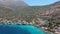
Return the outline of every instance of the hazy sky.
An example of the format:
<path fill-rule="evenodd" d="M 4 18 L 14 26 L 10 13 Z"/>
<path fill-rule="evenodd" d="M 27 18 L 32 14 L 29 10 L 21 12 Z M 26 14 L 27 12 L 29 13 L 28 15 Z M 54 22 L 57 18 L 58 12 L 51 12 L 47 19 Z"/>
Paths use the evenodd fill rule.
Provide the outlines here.
<path fill-rule="evenodd" d="M 40 5 L 39 6 L 43 5 L 47 5 L 58 1 L 60 0 L 22 0 L 31 6 L 33 6 L 38 5 L 36 6 Z"/>

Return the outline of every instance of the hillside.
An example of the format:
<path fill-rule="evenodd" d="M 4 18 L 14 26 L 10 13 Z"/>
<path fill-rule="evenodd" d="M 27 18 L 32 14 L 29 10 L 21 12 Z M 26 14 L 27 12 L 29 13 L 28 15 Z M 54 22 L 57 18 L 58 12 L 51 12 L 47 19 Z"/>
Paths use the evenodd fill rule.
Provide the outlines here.
<path fill-rule="evenodd" d="M 22 0 L 3 0 L 3 1 L 0 1 L 0 24 L 17 24 L 18 25 L 22 24 L 22 25 L 31 25 L 36 27 L 37 26 L 38 28 L 41 28 L 47 32 L 48 31 L 48 32 L 53 32 L 55 34 L 54 32 L 55 32 L 56 29 L 58 30 L 58 28 L 60 28 L 60 1 L 54 3 L 49 5 L 45 5 L 45 6 L 30 6 L 25 3 L 25 2 L 23 2 Z M 60 30 L 60 29 L 59 30 Z M 60 32 L 60 31 L 59 31 Z"/>
<path fill-rule="evenodd" d="M 17 1 L 13 0 L 12 1 L 10 0 L 6 0 L 4 1 L 0 1 L 0 17 L 5 17 L 3 18 L 8 17 L 9 17 L 9 16 L 13 18 L 18 18 L 18 17 L 21 18 L 22 17 L 23 19 L 23 16 L 29 16 L 32 17 L 30 16 L 34 17 L 35 16 L 36 18 L 36 15 L 40 15 L 38 16 L 45 15 L 49 15 L 49 10 L 50 11 L 54 10 L 54 6 L 56 6 L 60 5 L 60 1 L 49 5 L 41 6 L 29 6 L 24 2 L 21 0 Z M 51 9 L 52 6 L 53 9 Z M 50 13 L 51 15 L 52 13 L 53 12 Z M 13 17 L 13 16 L 14 16 L 15 17 Z M 26 17 L 24 17 L 24 18 L 25 18 Z"/>
<path fill-rule="evenodd" d="M 0 18 L 2 16 L 6 16 L 11 14 L 12 16 L 14 11 L 15 14 L 14 10 L 10 9 L 0 6 Z"/>

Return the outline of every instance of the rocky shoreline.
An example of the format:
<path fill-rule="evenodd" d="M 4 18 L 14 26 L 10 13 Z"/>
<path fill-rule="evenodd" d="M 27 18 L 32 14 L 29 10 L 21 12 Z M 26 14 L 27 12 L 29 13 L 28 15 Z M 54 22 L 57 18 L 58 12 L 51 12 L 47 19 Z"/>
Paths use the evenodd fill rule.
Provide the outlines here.
<path fill-rule="evenodd" d="M 47 25 L 48 26 L 48 22 L 49 23 L 47 20 L 43 20 L 39 18 L 36 18 L 39 20 L 34 20 L 33 18 L 32 22 L 28 22 L 19 20 L 16 22 L 12 22 L 11 20 L 3 19 L 0 18 L 0 25 L 14 25 L 12 24 L 19 25 L 27 25 L 34 26 L 41 29 L 45 32 L 49 34 L 49 33 L 52 34 L 59 34 L 60 30 L 60 27 L 55 27 L 59 29 L 55 29 L 53 28 L 52 30 L 55 32 L 50 32 L 51 29 L 49 28 L 50 27 L 44 27 Z M 44 26 L 44 24 L 45 24 L 45 25 Z"/>

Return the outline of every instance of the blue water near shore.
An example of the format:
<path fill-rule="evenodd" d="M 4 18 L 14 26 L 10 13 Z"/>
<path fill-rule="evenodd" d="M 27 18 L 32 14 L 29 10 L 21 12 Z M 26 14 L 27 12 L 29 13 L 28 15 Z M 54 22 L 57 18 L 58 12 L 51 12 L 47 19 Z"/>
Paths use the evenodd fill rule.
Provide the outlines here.
<path fill-rule="evenodd" d="M 42 30 L 38 28 L 33 26 L 23 25 L 0 25 L 0 34 L 46 34 L 46 33 L 42 31 Z"/>

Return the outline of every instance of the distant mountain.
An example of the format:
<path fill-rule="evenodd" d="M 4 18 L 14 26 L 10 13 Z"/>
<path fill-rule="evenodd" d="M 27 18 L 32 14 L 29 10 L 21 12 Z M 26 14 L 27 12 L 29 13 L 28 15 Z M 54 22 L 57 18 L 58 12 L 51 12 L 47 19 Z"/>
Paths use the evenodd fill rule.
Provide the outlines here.
<path fill-rule="evenodd" d="M 24 1 L 20 0 L 4 0 L 0 2 L 0 6 L 7 7 L 7 8 L 11 8 L 17 11 L 18 10 L 19 11 L 23 9 L 24 8 L 28 7 L 28 6 Z"/>
<path fill-rule="evenodd" d="M 56 2 L 52 5 L 55 6 L 60 5 L 60 1 Z"/>
<path fill-rule="evenodd" d="M 25 12 L 23 11 L 24 8 L 27 8 L 28 6 L 25 2 L 22 1 L 22 0 L 2 0 L 0 1 L 0 14 L 3 15 L 3 12 L 5 15 L 8 14 L 9 15 L 11 13 L 11 14 L 14 14 L 14 13 L 18 14 L 19 12 L 22 13 L 22 12 Z M 10 10 L 12 10 L 10 11 Z M 2 10 L 2 11 L 1 10 Z M 5 10 L 5 11 L 4 11 Z M 2 13 L 1 12 L 2 12 Z M 7 13 L 6 13 L 7 12 Z"/>
<path fill-rule="evenodd" d="M 10 7 L 8 6 L 14 6 L 12 7 L 17 6 L 26 6 L 24 7 L 28 6 L 24 1 L 18 0 L 4 0 L 0 2 L 0 4 L 4 4 L 2 5 L 6 6 Z"/>
<path fill-rule="evenodd" d="M 56 12 L 55 9 L 56 9 L 60 8 L 60 1 L 54 3 L 52 4 L 43 6 L 39 7 L 43 9 L 40 9 L 44 12 L 41 13 L 45 15 L 46 13 L 49 14 L 49 10 L 52 14 L 53 11 Z M 59 10 L 57 10 L 57 11 L 58 11 Z"/>
<path fill-rule="evenodd" d="M 4 1 L 0 1 L 0 16 L 4 16 L 2 15 L 7 16 L 14 16 L 27 15 L 31 15 L 44 14 L 45 16 L 45 12 L 48 13 L 50 13 L 48 12 L 52 9 L 50 8 L 54 6 L 60 5 L 60 1 L 49 5 L 41 6 L 30 6 L 26 4 L 26 3 L 21 0 L 2 0 Z"/>

